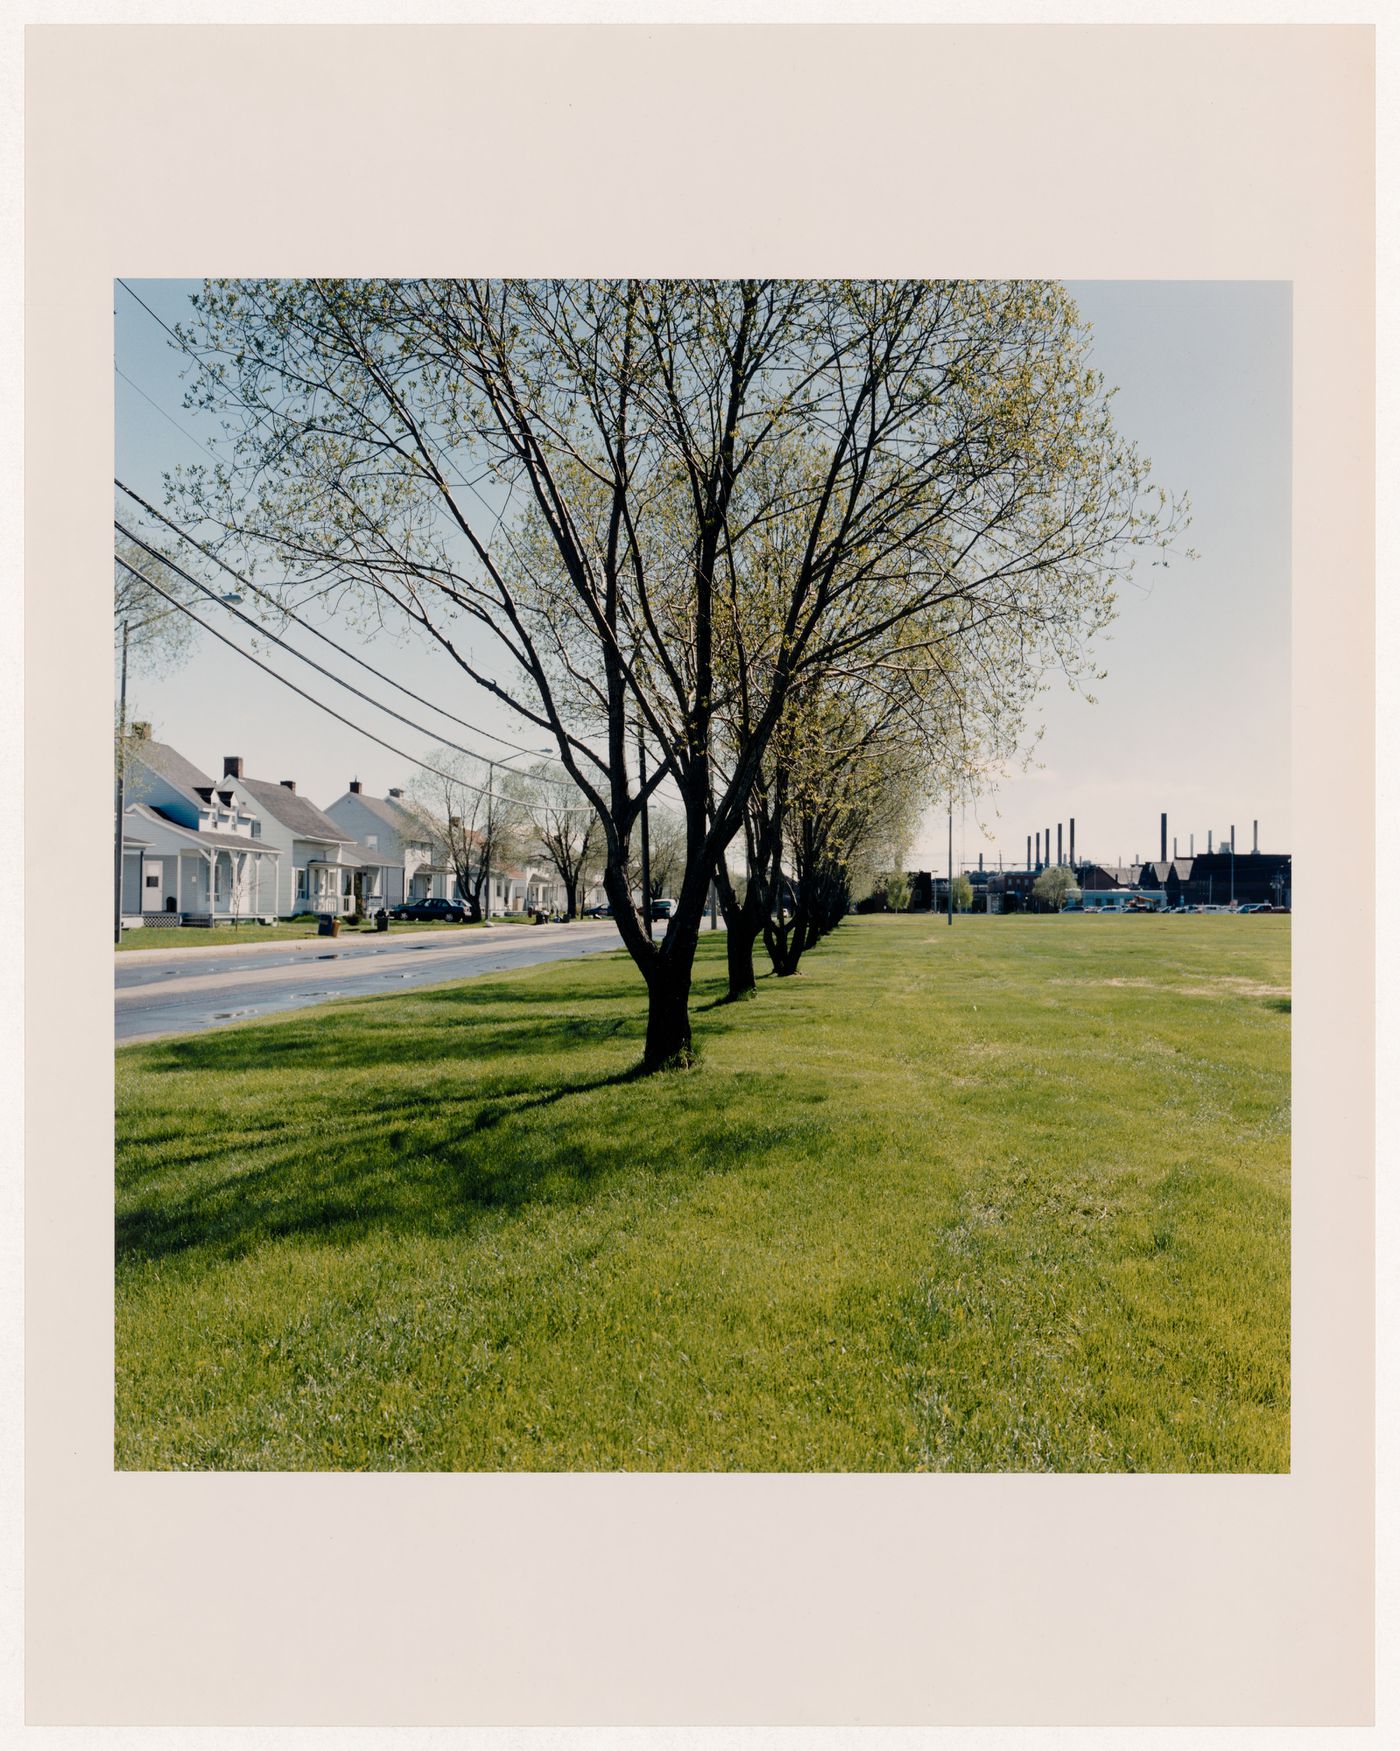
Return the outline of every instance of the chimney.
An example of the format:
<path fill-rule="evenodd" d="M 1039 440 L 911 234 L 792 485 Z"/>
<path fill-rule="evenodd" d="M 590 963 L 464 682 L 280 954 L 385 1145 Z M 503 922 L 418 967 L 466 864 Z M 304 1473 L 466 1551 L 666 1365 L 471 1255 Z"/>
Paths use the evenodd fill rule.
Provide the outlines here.
<path fill-rule="evenodd" d="M 151 728 L 149 722 L 133 722 L 130 729 L 131 738 L 137 742 L 150 740 Z"/>
<path fill-rule="evenodd" d="M 349 790 L 350 794 L 359 795 L 362 791 L 362 785 L 360 780 L 352 780 L 349 784 Z"/>
<path fill-rule="evenodd" d="M 1075 863 L 1075 819 L 1071 817 L 1069 823 L 1069 857 L 1071 868 Z"/>
<path fill-rule="evenodd" d="M 1253 842 L 1252 851 L 1254 855 L 1258 855 L 1259 848 L 1258 845 L 1258 822 L 1256 818 L 1253 823 Z"/>
<path fill-rule="evenodd" d="M 1056 829 L 1056 861 L 1057 865 L 1063 865 L 1063 823 L 1058 823 Z"/>
<path fill-rule="evenodd" d="M 225 756 L 223 760 L 223 777 L 242 780 L 244 763 L 242 757 Z"/>
<path fill-rule="evenodd" d="M 1040 867 L 1041 860 L 1040 849 L 1040 834 L 1037 830 L 1035 837 L 1035 865 L 1037 869 Z"/>
<path fill-rule="evenodd" d="M 1164 863 L 1167 859 L 1167 814 L 1163 811 L 1160 818 L 1160 860 Z"/>
<path fill-rule="evenodd" d="M 390 799 L 400 799 L 403 795 L 403 790 L 400 788 L 391 788 L 388 790 L 387 794 Z"/>
<path fill-rule="evenodd" d="M 1047 824 L 1044 834 L 1044 863 L 1048 866 L 1050 859 L 1050 832 Z"/>
<path fill-rule="evenodd" d="M 1207 842 L 1207 855 L 1213 855 L 1213 830 L 1208 830 Z"/>
<path fill-rule="evenodd" d="M 1028 833 L 1026 844 L 1026 865 L 1028 872 L 1031 867 L 1031 837 Z"/>
<path fill-rule="evenodd" d="M 1235 826 L 1233 823 L 1230 828 L 1229 843 L 1229 848 L 1233 856 L 1235 849 Z"/>
<path fill-rule="evenodd" d="M 1173 836 L 1172 841 L 1172 858 L 1174 862 L 1178 856 L 1178 851 L 1177 846 L 1178 844 L 1176 836 Z"/>
<path fill-rule="evenodd" d="M 291 793 L 296 794 L 296 785 L 295 781 L 288 779 L 283 779 L 280 783 L 283 788 L 287 788 Z"/>
<path fill-rule="evenodd" d="M 979 873 L 983 871 L 984 867 L 983 858 L 983 853 L 979 850 L 978 859 L 979 857 L 978 866 Z"/>
<path fill-rule="evenodd" d="M 1194 833 L 1189 835 L 1189 856 L 1194 860 Z"/>

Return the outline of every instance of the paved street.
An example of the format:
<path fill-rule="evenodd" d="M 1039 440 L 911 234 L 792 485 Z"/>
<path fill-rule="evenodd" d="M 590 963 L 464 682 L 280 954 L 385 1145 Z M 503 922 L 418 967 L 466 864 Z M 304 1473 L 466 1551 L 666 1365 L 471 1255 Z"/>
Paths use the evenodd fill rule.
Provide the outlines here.
<path fill-rule="evenodd" d="M 116 959 L 116 1040 L 126 1042 L 210 1029 L 257 1016 L 306 1007 L 332 999 L 425 987 L 619 947 L 620 939 L 611 921 L 557 926 L 510 926 L 391 939 L 381 937 L 325 938 L 232 950 L 181 949 L 121 954 Z"/>

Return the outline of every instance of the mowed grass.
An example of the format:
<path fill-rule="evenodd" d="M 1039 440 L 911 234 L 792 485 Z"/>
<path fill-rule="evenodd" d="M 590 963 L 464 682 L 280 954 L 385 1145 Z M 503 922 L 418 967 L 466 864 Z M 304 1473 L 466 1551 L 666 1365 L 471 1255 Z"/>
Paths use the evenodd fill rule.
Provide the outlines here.
<path fill-rule="evenodd" d="M 693 1070 L 637 1081 L 644 1008 L 630 961 L 610 955 L 117 1052 L 116 1462 L 121 1468 L 656 1469 L 1059 1471 L 1283 1471 L 1289 1466 L 1289 919 L 1285 918 L 960 919 L 954 926 L 926 917 L 850 919 L 786 981 L 765 977 L 754 1000 L 723 1004 L 723 936 L 703 937 L 693 1009 L 702 1062 Z"/>

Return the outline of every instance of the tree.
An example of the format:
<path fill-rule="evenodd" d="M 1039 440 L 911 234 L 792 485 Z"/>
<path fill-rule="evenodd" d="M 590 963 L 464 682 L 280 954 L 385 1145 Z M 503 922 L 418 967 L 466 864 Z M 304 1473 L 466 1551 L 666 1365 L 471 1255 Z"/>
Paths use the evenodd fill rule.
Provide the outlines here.
<path fill-rule="evenodd" d="M 1063 864 L 1045 868 L 1036 879 L 1032 891 L 1035 898 L 1057 912 L 1061 911 L 1069 899 L 1079 897 L 1080 891 L 1071 869 Z"/>
<path fill-rule="evenodd" d="M 602 827 L 605 884 L 622 940 L 648 986 L 647 1069 L 690 1057 L 689 984 L 708 887 L 733 839 L 791 691 L 809 681 L 860 674 L 886 652 L 896 628 L 924 625 L 906 660 L 927 660 L 930 638 L 960 641 L 999 684 L 1008 718 L 1026 705 L 1046 668 L 1082 673 L 1085 641 L 1111 617 L 1114 577 L 1172 530 L 1175 507 L 1145 500 L 1146 467 L 1115 432 L 1071 299 L 1043 282 L 608 281 L 242 281 L 207 282 L 183 341 L 207 368 L 190 395 L 225 421 L 233 461 L 224 470 L 183 473 L 173 491 L 188 513 L 224 530 L 225 544 L 280 563 L 288 588 L 334 575 L 361 611 L 402 618 L 454 658 L 466 678 L 548 734 Z M 628 890 L 630 843 L 642 808 L 665 777 L 679 793 L 687 851 L 669 930 L 653 943 Z M 722 734 L 734 685 L 744 688 L 743 735 Z M 643 781 L 631 758 L 639 727 L 656 760 Z M 775 564 L 756 563 L 775 527 L 785 533 Z"/>
<path fill-rule="evenodd" d="M 907 909 L 910 898 L 910 888 L 907 876 L 904 871 L 898 869 L 888 873 L 884 880 L 885 903 L 889 910 L 898 913 Z"/>
<path fill-rule="evenodd" d="M 411 810 L 423 824 L 423 836 L 450 865 L 473 923 L 481 920 L 486 909 L 490 876 L 520 854 L 528 812 L 520 799 L 508 793 L 499 772 L 493 774 L 488 764 L 441 747 L 432 749 L 408 787 Z"/>
<path fill-rule="evenodd" d="M 670 809 L 652 806 L 649 810 L 649 831 L 648 856 L 651 899 L 658 899 L 674 893 L 684 879 L 687 851 L 687 833 L 685 820 Z M 637 882 L 640 883 L 640 863 L 637 867 Z"/>
<path fill-rule="evenodd" d="M 538 845 L 556 872 L 566 892 L 566 916 L 571 920 L 578 915 L 581 886 L 592 868 L 600 831 L 596 815 L 582 806 L 582 794 L 559 767 L 543 764 L 526 773 L 521 791 L 522 800 Z"/>
<path fill-rule="evenodd" d="M 163 560 L 120 533 L 114 544 L 114 637 L 119 652 L 124 638 L 129 662 L 150 672 L 161 672 L 188 654 L 195 623 L 166 597 L 173 597 L 175 602 L 191 603 L 199 594 L 188 582 L 169 569 Z"/>
<path fill-rule="evenodd" d="M 954 910 L 958 912 L 966 912 L 970 910 L 973 902 L 973 892 L 971 883 L 966 873 L 959 873 L 952 881 L 952 901 Z"/>

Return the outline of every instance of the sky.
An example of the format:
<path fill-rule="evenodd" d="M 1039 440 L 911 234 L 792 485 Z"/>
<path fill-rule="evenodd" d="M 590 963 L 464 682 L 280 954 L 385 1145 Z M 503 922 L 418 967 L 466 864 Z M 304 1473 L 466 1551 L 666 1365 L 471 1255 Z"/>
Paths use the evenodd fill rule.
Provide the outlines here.
<path fill-rule="evenodd" d="M 1106 678 L 1093 687 L 1093 704 L 1061 683 L 1039 698 L 1029 729 L 1040 732 L 1027 767 L 1008 771 L 993 794 L 952 799 L 954 864 L 1023 864 L 1027 835 L 1076 820 L 1076 855 L 1110 863 L 1158 856 L 1161 812 L 1181 854 L 1235 828 L 1238 848 L 1248 850 L 1257 818 L 1261 851 L 1290 851 L 1289 720 L 1291 313 L 1289 286 L 1279 282 L 1073 282 L 1068 286 L 1091 330 L 1093 363 L 1115 389 L 1115 423 L 1151 461 L 1154 482 L 1191 499 L 1192 524 L 1181 544 L 1199 555 L 1138 572 L 1119 592 L 1118 617 L 1093 648 Z M 127 713 L 216 777 L 226 755 L 238 755 L 253 778 L 295 779 L 299 792 L 325 807 L 357 777 L 373 795 L 411 782 L 413 760 L 442 738 L 497 757 L 513 753 L 487 734 L 537 750 L 546 745 L 471 686 L 446 654 L 405 637 L 364 640 L 340 623 L 325 629 L 389 675 L 477 727 L 477 734 L 406 700 L 303 634 L 298 648 L 423 723 L 427 736 L 368 706 L 285 653 L 259 646 L 257 654 L 352 721 L 339 723 L 207 634 L 198 633 L 184 661 L 163 672 L 132 671 Z M 218 451 L 218 429 L 181 407 L 190 360 L 121 284 L 114 287 L 116 474 L 159 507 L 164 472 Z M 911 869 L 945 869 L 948 855 L 948 803 L 927 812 L 906 861 Z M 126 283 L 168 324 L 187 318 L 195 282 L 136 280 Z M 249 649 L 248 629 L 225 619 L 219 628 Z"/>

